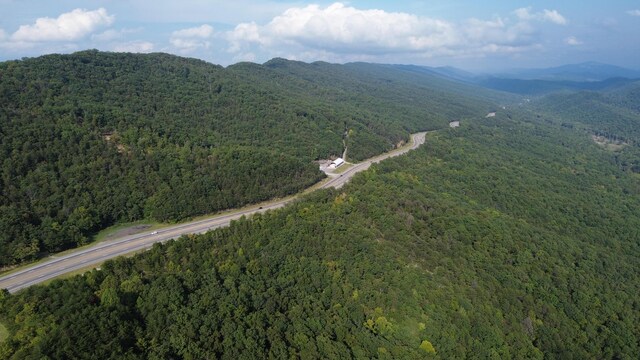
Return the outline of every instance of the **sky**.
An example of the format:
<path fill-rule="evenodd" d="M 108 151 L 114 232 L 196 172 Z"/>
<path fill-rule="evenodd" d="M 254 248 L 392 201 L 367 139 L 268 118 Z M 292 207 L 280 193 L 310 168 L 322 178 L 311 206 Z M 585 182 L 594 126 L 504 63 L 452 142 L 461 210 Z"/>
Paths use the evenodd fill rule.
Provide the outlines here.
<path fill-rule="evenodd" d="M 497 71 L 518 68 L 537 68 L 589 61 L 596 61 L 640 70 L 640 1 L 614 0 L 519 1 L 515 0 L 354 1 L 192 0 L 0 0 L 0 61 L 90 49 L 123 52 L 163 52 L 200 59 L 225 66 L 242 61 L 262 63 L 276 57 L 305 61 L 326 61 L 336 63 L 358 61 L 435 66 L 452 66 L 473 71 Z"/>

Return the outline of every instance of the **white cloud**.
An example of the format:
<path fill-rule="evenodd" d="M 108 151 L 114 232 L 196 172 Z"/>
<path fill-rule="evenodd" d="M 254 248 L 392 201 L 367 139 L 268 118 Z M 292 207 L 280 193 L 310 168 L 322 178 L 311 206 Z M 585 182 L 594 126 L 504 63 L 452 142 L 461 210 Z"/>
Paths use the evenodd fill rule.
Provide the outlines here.
<path fill-rule="evenodd" d="M 476 19 L 470 19 L 460 26 L 464 34 L 468 44 L 472 44 L 478 42 L 486 44 L 506 45 L 523 45 L 527 43 L 531 43 L 531 38 L 535 31 L 533 27 L 526 22 L 519 22 L 511 25 L 507 25 L 507 21 L 500 18 L 490 21 L 484 21 Z"/>
<path fill-rule="evenodd" d="M 519 19 L 527 21 L 531 20 L 544 21 L 548 21 L 560 25 L 565 25 L 567 22 L 566 18 L 560 14 L 557 10 L 552 10 L 544 9 L 542 12 L 534 13 L 531 12 L 532 8 L 528 7 L 526 8 L 520 8 L 515 10 L 514 13 Z"/>
<path fill-rule="evenodd" d="M 71 41 L 78 40 L 88 35 L 103 26 L 107 26 L 113 23 L 115 17 L 108 14 L 104 8 L 100 8 L 96 10 L 89 11 L 82 9 L 76 9 L 70 12 L 61 14 L 58 18 L 38 18 L 33 25 L 23 25 L 11 36 L 11 40 L 15 42 L 33 42 L 56 41 Z"/>
<path fill-rule="evenodd" d="M 420 57 L 447 56 L 480 56 L 491 53 L 514 53 L 539 47 L 535 42 L 536 30 L 528 20 L 552 21 L 557 22 L 565 19 L 554 10 L 532 15 L 528 9 L 516 9 L 516 20 L 499 18 L 488 20 L 471 19 L 461 23 L 455 23 L 444 20 L 417 16 L 412 14 L 379 10 L 361 10 L 338 2 L 326 7 L 315 5 L 290 8 L 274 18 L 264 26 L 253 22 L 239 24 L 225 35 L 230 44 L 228 51 L 235 54 L 250 53 L 258 48 L 271 54 L 304 60 L 306 54 L 322 54 L 324 59 L 361 59 L 365 57 L 404 53 Z"/>
<path fill-rule="evenodd" d="M 632 16 L 640 16 L 640 9 L 635 9 L 633 10 L 626 11 L 628 12 L 626 13 Z"/>
<path fill-rule="evenodd" d="M 565 43 L 572 46 L 575 46 L 583 44 L 583 42 L 579 40 L 574 36 L 570 36 L 566 38 L 565 39 Z"/>
<path fill-rule="evenodd" d="M 229 49 L 230 52 L 237 52 L 241 51 L 243 43 L 262 43 L 260 35 L 260 29 L 256 23 L 253 22 L 249 23 L 242 23 L 237 25 L 235 29 L 227 34 L 227 38 L 231 45 Z"/>
<path fill-rule="evenodd" d="M 531 7 L 527 7 L 529 8 L 520 8 L 515 10 L 514 13 L 519 19 L 524 20 L 531 20 L 535 18 L 535 16 L 534 15 L 530 13 L 531 9 Z"/>
<path fill-rule="evenodd" d="M 4 40 L 7 36 L 5 31 L 4 30 L 0 28 L 0 41 L 4 41 Z"/>
<path fill-rule="evenodd" d="M 453 24 L 442 20 L 423 18 L 405 13 L 391 13 L 380 10 L 361 10 L 336 3 L 324 9 L 316 5 L 311 5 L 304 8 L 292 8 L 272 20 L 266 28 L 273 39 L 282 39 L 314 47 L 342 52 L 355 50 L 376 53 L 390 50 L 401 51 L 423 50 L 455 43 L 459 40 Z M 268 43 L 269 37 L 264 38 Z"/>
<path fill-rule="evenodd" d="M 140 32 L 143 28 L 135 28 L 131 29 L 127 28 L 124 28 L 119 30 L 113 29 L 109 29 L 101 33 L 92 35 L 90 39 L 101 42 L 106 42 L 120 39 L 124 39 L 127 35 L 136 33 Z"/>
<path fill-rule="evenodd" d="M 0 49 L 10 52 L 24 51 L 27 50 L 34 48 L 34 44 L 33 43 L 21 42 L 17 42 L 7 41 L 0 39 Z"/>
<path fill-rule="evenodd" d="M 256 55 L 253 53 L 250 52 L 246 53 L 241 53 L 233 57 L 234 62 L 255 62 L 256 60 Z"/>
<path fill-rule="evenodd" d="M 172 33 L 172 36 L 178 37 L 197 38 L 210 38 L 213 34 L 214 28 L 206 24 L 199 27 L 196 27 L 179 30 Z"/>
<path fill-rule="evenodd" d="M 543 14 L 543 19 L 554 23 L 560 25 L 564 25 L 568 22 L 567 21 L 558 11 L 554 10 L 550 10 L 544 9 Z"/>
<path fill-rule="evenodd" d="M 201 26 L 174 31 L 169 39 L 170 43 L 182 53 L 189 53 L 201 48 L 209 48 L 210 44 L 210 40 L 214 34 L 214 28 L 206 24 Z"/>
<path fill-rule="evenodd" d="M 154 48 L 154 44 L 150 42 L 142 41 L 132 41 L 126 43 L 118 44 L 114 46 L 113 50 L 117 52 L 145 53 L 151 52 Z"/>
<path fill-rule="evenodd" d="M 118 31 L 114 29 L 109 29 L 99 34 L 95 34 L 91 36 L 92 40 L 103 41 L 111 41 L 121 37 L 122 34 Z"/>

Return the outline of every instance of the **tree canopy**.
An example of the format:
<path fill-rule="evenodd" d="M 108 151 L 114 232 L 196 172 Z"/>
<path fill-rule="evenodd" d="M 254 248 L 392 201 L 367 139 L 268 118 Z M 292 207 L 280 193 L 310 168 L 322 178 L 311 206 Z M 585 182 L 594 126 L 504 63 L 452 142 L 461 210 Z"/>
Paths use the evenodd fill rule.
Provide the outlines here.
<path fill-rule="evenodd" d="M 544 122 L 526 111 L 499 112 L 495 118 L 478 117 L 458 128 L 431 133 L 425 146 L 404 156 L 387 160 L 358 175 L 341 190 L 319 190 L 285 208 L 232 223 L 230 227 L 161 244 L 142 254 L 107 262 L 102 269 L 0 297 L 0 319 L 9 331 L 9 339 L 0 346 L 0 357 L 9 359 L 52 358 L 389 358 L 563 358 L 633 359 L 639 351 L 640 233 L 640 182 L 634 174 L 624 171 L 581 130 Z"/>
<path fill-rule="evenodd" d="M 51 55 L 0 64 L 0 267 L 90 242 L 97 231 L 116 223 L 148 218 L 160 221 L 175 221 L 297 192 L 324 177 L 312 161 L 341 155 L 346 143 L 349 158 L 357 161 L 388 150 L 407 139 L 410 132 L 444 127 L 450 117 L 465 117 L 490 107 L 490 98 L 468 87 L 443 81 L 427 75 L 415 76 L 394 68 L 367 64 L 335 65 L 323 63 L 307 64 L 275 59 L 263 65 L 242 63 L 225 68 L 200 61 L 163 54 L 125 54 L 84 51 L 69 55 Z"/>

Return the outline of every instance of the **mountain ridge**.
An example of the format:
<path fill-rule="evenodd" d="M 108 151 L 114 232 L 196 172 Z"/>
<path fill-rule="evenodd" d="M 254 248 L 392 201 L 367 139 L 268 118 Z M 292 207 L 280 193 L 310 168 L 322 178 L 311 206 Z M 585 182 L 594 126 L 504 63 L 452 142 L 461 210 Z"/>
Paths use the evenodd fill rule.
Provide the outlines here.
<path fill-rule="evenodd" d="M 0 152 L 5 156 L 0 175 L 0 231 L 0 266 L 16 263 L 89 242 L 96 231 L 116 223 L 148 218 L 160 221 L 175 221 L 297 192 L 323 177 L 313 161 L 341 155 L 346 142 L 351 159 L 360 160 L 388 150 L 407 140 L 409 133 L 446 127 L 451 118 L 464 118 L 493 108 L 494 93 L 426 76 L 410 77 L 390 67 L 371 65 L 308 64 L 278 58 L 264 64 L 240 63 L 225 68 L 199 60 L 161 53 L 147 54 L 109 53 L 89 50 L 67 55 L 52 55 L 0 63 Z"/>

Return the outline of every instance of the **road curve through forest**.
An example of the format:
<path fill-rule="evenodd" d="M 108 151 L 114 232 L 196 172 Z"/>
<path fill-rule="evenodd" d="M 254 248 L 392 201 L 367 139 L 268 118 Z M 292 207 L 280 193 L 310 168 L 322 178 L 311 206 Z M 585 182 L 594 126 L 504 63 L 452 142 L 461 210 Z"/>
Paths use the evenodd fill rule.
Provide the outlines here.
<path fill-rule="evenodd" d="M 282 207 L 298 198 L 299 194 L 285 199 L 273 201 L 261 206 L 257 205 L 226 214 L 220 214 L 204 219 L 167 227 L 160 230 L 127 236 L 101 243 L 63 255 L 57 256 L 50 259 L 0 277 L 0 289 L 6 289 L 13 293 L 25 288 L 76 270 L 96 266 L 109 259 L 149 248 L 155 243 L 162 242 L 178 238 L 183 235 L 204 233 L 212 229 L 228 226 L 231 221 L 240 219 L 242 217 Z M 388 158 L 401 155 L 420 146 L 425 142 L 426 132 L 412 134 L 412 141 L 409 145 L 369 159 L 354 165 L 343 173 L 329 178 L 317 188 L 341 187 L 357 173 L 366 170 L 373 164 Z"/>

